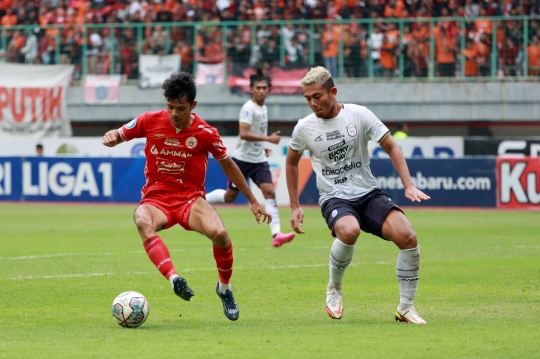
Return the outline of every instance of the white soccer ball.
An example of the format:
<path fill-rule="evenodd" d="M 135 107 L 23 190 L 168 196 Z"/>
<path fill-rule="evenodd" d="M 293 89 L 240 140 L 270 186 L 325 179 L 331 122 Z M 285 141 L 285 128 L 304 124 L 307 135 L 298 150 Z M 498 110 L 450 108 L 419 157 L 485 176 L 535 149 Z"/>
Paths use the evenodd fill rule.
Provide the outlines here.
<path fill-rule="evenodd" d="M 146 298 L 141 293 L 133 291 L 127 291 L 118 295 L 114 300 L 112 306 L 112 315 L 118 324 L 124 327 L 133 328 L 139 327 L 141 325 L 147 320 L 149 313 L 149 304 Z"/>

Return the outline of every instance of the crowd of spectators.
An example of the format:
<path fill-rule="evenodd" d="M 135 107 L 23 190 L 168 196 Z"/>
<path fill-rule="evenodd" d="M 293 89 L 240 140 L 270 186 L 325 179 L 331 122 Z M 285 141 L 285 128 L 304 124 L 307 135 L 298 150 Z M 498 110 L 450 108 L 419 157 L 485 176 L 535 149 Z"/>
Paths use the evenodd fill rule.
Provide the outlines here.
<path fill-rule="evenodd" d="M 4 30 L 0 54 L 9 62 L 41 64 L 75 64 L 80 77 L 84 45 L 87 74 L 123 73 L 129 78 L 138 78 L 138 53 L 157 54 L 177 53 L 181 55 L 183 70 L 192 71 L 193 62 L 217 63 L 228 57 L 229 63 L 250 66 L 303 66 L 323 64 L 337 77 L 341 44 L 343 48 L 343 77 L 360 77 L 429 76 L 430 54 L 434 58 L 434 76 L 450 77 L 459 76 L 462 72 L 467 76 L 489 76 L 494 73 L 503 76 L 523 75 L 524 58 L 528 59 L 529 76 L 540 75 L 540 22 L 533 16 L 539 13 L 540 0 L 238 0 L 0 0 L 0 25 Z M 282 26 L 270 24 L 236 25 L 234 21 L 333 19 L 379 19 L 370 25 L 366 22 L 350 22 L 339 25 L 330 23 L 311 26 L 299 23 Z M 529 15 L 527 46 L 524 50 L 524 20 L 504 19 L 504 16 Z M 82 24 L 140 24 L 134 27 L 110 28 L 85 28 Z M 198 22 L 228 21 L 234 24 L 226 27 L 214 25 L 200 26 Z M 24 30 L 9 28 L 14 25 L 34 25 Z M 403 25 L 387 19 L 404 19 Z M 185 26 L 168 26 L 170 22 L 181 23 Z M 47 25 L 63 25 L 59 28 L 43 28 Z M 425 19 L 435 19 L 432 28 Z M 494 15 L 505 20 L 490 20 Z M 451 16 L 465 20 L 450 20 Z M 496 69 L 491 69 L 494 58 Z"/>

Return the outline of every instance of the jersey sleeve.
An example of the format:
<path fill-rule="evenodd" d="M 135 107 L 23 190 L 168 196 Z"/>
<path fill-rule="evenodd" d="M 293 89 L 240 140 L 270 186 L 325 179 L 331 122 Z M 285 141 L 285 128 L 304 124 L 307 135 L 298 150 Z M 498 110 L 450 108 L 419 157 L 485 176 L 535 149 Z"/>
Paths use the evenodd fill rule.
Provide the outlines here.
<path fill-rule="evenodd" d="M 247 124 L 251 126 L 253 123 L 253 109 L 247 103 L 242 106 L 240 113 L 239 120 L 240 123 L 244 123 Z"/>
<path fill-rule="evenodd" d="M 300 153 L 307 149 L 307 145 L 305 140 L 304 137 L 303 128 L 304 126 L 299 122 L 295 127 L 291 136 L 291 139 L 289 143 L 289 147 L 296 152 Z"/>
<path fill-rule="evenodd" d="M 365 133 L 369 139 L 377 143 L 379 143 L 389 135 L 390 133 L 389 129 L 369 110 L 365 107 L 363 115 L 365 123 Z"/>
<path fill-rule="evenodd" d="M 212 128 L 212 133 L 207 132 L 206 141 L 209 144 L 207 149 L 212 155 L 216 160 L 226 159 L 228 155 L 226 146 L 224 145 L 220 136 L 216 128 Z"/>
<path fill-rule="evenodd" d="M 141 138 L 146 137 L 146 114 L 148 113 L 143 113 L 136 118 L 124 125 L 119 129 L 119 133 L 123 140 L 128 141 L 137 138 Z"/>

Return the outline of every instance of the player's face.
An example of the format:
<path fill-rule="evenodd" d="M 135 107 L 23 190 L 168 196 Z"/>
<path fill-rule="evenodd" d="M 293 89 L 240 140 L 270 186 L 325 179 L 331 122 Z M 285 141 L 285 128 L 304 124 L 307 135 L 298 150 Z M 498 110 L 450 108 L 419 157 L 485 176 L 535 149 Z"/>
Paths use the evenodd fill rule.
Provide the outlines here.
<path fill-rule="evenodd" d="M 263 80 L 264 81 L 258 81 L 253 83 L 255 84 L 251 88 L 252 99 L 257 103 L 261 105 L 264 104 L 265 99 L 268 95 L 269 91 L 269 87 L 267 81 Z"/>
<path fill-rule="evenodd" d="M 169 114 L 171 124 L 177 128 L 183 128 L 187 126 L 191 123 L 191 111 L 195 108 L 197 101 L 193 101 L 193 103 L 189 103 L 185 96 L 181 98 L 171 99 L 167 99 L 167 110 Z"/>
<path fill-rule="evenodd" d="M 311 84 L 303 87 L 303 93 L 308 105 L 312 110 L 317 117 L 322 118 L 332 118 L 333 116 L 328 117 L 331 110 L 332 110 L 337 92 L 337 90 L 334 86 L 331 90 L 324 89 L 321 84 Z"/>

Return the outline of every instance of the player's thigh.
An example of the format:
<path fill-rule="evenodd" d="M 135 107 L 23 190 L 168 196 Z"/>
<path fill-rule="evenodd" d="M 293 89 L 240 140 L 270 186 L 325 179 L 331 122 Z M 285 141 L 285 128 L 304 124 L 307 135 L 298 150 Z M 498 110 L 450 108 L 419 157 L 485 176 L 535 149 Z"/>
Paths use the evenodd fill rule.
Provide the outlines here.
<path fill-rule="evenodd" d="M 350 245 L 354 245 L 356 242 L 360 234 L 360 225 L 357 218 L 351 215 L 347 215 L 338 219 L 335 223 L 333 230 L 334 235 L 344 243 Z"/>
<path fill-rule="evenodd" d="M 151 237 L 158 231 L 167 225 L 168 219 L 166 215 L 163 211 L 156 207 L 150 204 L 141 204 L 135 209 L 134 214 L 134 221 L 140 233 L 143 238 L 147 236 Z"/>
<path fill-rule="evenodd" d="M 261 183 L 257 185 L 261 190 L 265 199 L 274 198 L 275 198 L 275 189 L 273 183 Z"/>
<path fill-rule="evenodd" d="M 418 245 L 416 235 L 411 224 L 402 212 L 397 209 L 392 209 L 388 214 L 382 225 L 382 233 L 383 237 L 394 242 L 400 249 L 409 249 L 414 248 Z"/>
<path fill-rule="evenodd" d="M 207 201 L 202 198 L 198 198 L 194 205 L 192 207 L 189 215 L 188 224 L 191 229 L 206 236 L 213 241 L 216 246 L 220 248 L 225 248 L 231 243 L 222 220 L 214 208 Z"/>

